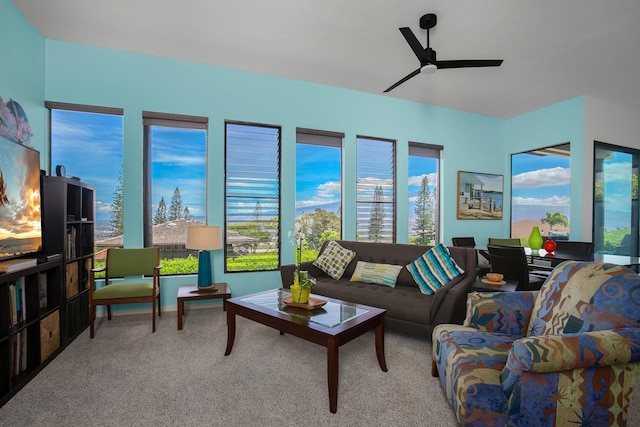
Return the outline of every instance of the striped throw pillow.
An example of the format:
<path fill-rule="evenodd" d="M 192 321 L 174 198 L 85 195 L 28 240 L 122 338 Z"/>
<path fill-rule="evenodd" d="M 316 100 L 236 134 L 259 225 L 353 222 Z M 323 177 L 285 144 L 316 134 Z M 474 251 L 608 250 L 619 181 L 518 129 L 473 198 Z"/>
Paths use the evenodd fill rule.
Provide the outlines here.
<path fill-rule="evenodd" d="M 399 274 L 403 266 L 395 265 L 370 263 L 358 261 L 354 272 L 350 280 L 354 282 L 359 282 L 379 284 L 391 287 L 395 287 L 398 274 Z"/>
<path fill-rule="evenodd" d="M 423 294 L 431 295 L 451 280 L 463 274 L 464 270 L 459 266 L 451 256 L 447 248 L 444 244 L 440 243 L 426 252 L 419 258 L 413 262 L 407 265 L 407 267 Z"/>

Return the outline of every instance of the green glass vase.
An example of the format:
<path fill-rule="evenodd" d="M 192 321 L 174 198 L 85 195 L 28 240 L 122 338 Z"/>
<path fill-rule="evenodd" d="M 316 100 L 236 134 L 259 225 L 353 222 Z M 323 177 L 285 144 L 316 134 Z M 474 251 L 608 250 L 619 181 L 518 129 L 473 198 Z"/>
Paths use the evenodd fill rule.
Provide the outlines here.
<path fill-rule="evenodd" d="M 538 227 L 534 226 L 531 233 L 529 237 L 529 245 L 532 251 L 537 252 L 541 249 L 543 244 L 543 240 L 540 232 Z"/>

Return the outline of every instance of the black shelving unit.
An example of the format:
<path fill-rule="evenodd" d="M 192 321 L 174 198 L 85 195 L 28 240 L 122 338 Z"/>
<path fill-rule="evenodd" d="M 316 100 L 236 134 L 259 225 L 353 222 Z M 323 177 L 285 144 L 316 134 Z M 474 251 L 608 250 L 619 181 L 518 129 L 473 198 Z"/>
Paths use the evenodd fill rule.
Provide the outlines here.
<path fill-rule="evenodd" d="M 63 298 L 61 311 L 62 341 L 63 345 L 67 345 L 89 325 L 89 272 L 93 265 L 94 257 L 95 193 L 94 187 L 75 179 L 53 176 L 43 176 L 43 221 L 44 249 L 47 254 L 62 254 L 64 267 L 63 276 Z"/>
<path fill-rule="evenodd" d="M 2 406 L 29 381 L 51 360 L 62 350 L 60 318 L 63 300 L 63 263 L 61 258 L 9 273 L 0 274 L 0 406 Z"/>

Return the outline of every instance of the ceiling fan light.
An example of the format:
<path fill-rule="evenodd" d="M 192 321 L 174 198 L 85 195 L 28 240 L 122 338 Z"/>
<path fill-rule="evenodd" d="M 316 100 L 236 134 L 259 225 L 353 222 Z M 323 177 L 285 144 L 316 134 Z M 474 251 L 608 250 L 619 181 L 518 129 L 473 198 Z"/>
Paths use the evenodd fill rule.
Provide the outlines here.
<path fill-rule="evenodd" d="M 430 74 L 434 73 L 437 69 L 437 66 L 434 64 L 425 64 L 421 69 L 421 73 L 424 74 Z"/>

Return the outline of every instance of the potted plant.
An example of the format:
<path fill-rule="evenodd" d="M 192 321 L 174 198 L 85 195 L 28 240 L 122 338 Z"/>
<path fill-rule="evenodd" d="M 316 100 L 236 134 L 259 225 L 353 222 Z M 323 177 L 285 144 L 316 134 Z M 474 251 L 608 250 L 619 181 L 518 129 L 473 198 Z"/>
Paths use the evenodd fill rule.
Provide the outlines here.
<path fill-rule="evenodd" d="M 311 229 L 311 226 L 313 222 L 311 218 L 302 215 L 296 219 L 293 234 L 293 238 L 296 252 L 294 280 L 290 288 L 293 302 L 304 304 L 308 302 L 312 287 L 315 285 L 315 279 L 309 275 L 308 271 L 301 271 L 302 253 L 303 248 L 307 243 L 306 238 Z"/>

